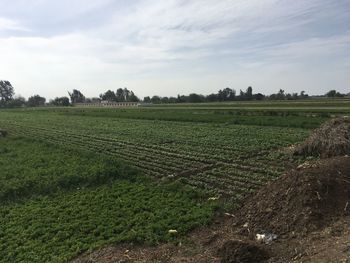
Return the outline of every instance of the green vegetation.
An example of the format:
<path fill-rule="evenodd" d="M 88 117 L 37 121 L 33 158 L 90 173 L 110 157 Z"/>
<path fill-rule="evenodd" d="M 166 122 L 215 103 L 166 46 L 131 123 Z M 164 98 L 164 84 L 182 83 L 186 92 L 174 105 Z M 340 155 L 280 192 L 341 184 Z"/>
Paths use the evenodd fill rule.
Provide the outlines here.
<path fill-rule="evenodd" d="M 109 182 L 117 178 L 122 178 L 126 175 L 131 176 L 137 172 L 129 168 L 123 167 L 111 159 L 105 158 L 91 154 L 61 148 L 51 144 L 37 143 L 32 143 L 29 139 L 13 138 L 9 138 L 5 140 L 1 140 L 0 149 L 0 164 L 1 168 L 0 187 L 0 201 L 15 201 L 38 195 L 44 195 L 66 189 L 73 189 L 79 187 L 94 186 Z M 69 158 L 64 157 L 69 155 Z"/>
<path fill-rule="evenodd" d="M 161 109 L 157 108 L 125 109 L 86 109 L 82 108 L 66 109 L 61 109 L 59 114 L 70 116 L 84 116 L 110 118 L 140 119 L 149 120 L 158 120 L 173 121 L 192 122 L 215 123 L 237 124 L 248 125 L 268 126 L 287 127 L 310 128 L 314 128 L 319 126 L 323 122 L 330 117 L 331 113 L 317 112 L 302 112 L 294 111 L 272 110 L 261 110 L 257 111 L 246 109 L 235 110 L 229 109 L 199 109 L 195 108 L 191 109 L 184 109 L 180 107 L 178 108 L 167 108 Z"/>
<path fill-rule="evenodd" d="M 245 196 L 281 174 L 285 169 L 302 161 L 289 153 L 288 147 L 304 140 L 310 134 L 310 129 L 318 126 L 333 115 L 345 115 L 350 113 L 348 101 L 344 99 L 335 104 L 333 100 L 305 102 L 243 103 L 203 104 L 172 107 L 143 107 L 135 109 L 72 108 L 30 108 L 0 111 L 0 128 L 8 132 L 8 136 L 0 139 L 0 262 L 64 262 L 86 251 L 121 242 L 148 243 L 154 244 L 165 241 L 177 241 L 190 229 L 210 222 L 217 204 L 209 201 L 207 197 L 217 197 L 226 201 L 223 206 L 232 208 L 237 207 Z M 168 229 L 176 229 L 179 235 L 173 236 L 169 235 Z"/>
<path fill-rule="evenodd" d="M 246 126 L 220 122 L 191 122 L 154 120 L 127 118 L 119 118 L 117 110 L 106 110 L 85 109 L 83 113 L 79 110 L 73 109 L 42 110 L 6 111 L 0 113 L 0 126 L 6 128 L 10 134 L 34 138 L 70 149 L 80 149 L 84 151 L 98 152 L 107 156 L 119 158 L 130 165 L 139 169 L 145 174 L 158 178 L 170 177 L 175 179 L 179 179 L 189 185 L 206 190 L 212 194 L 228 194 L 235 199 L 240 199 L 246 194 L 257 188 L 266 181 L 278 175 L 285 168 L 284 161 L 291 161 L 287 155 L 271 160 L 269 152 L 274 149 L 291 145 L 304 139 L 309 133 L 307 129 L 269 126 Z M 222 172 L 228 176 L 224 180 L 220 179 Z M 163 109 L 158 111 L 160 116 L 165 114 Z M 130 110 L 131 114 L 138 114 L 137 110 Z M 140 109 L 139 115 L 146 114 L 144 110 Z M 106 114 L 103 118 L 96 114 Z M 255 181 L 259 177 L 259 184 Z"/>
<path fill-rule="evenodd" d="M 10 137 L 0 140 L 0 159 L 1 163 L 0 182 L 1 187 L 0 224 L 0 262 L 64 262 L 85 251 L 121 241 L 155 243 L 175 239 L 168 233 L 168 229 L 176 229 L 180 236 L 194 227 L 209 223 L 215 204 L 201 201 L 197 192 L 190 191 L 179 184 L 158 184 L 138 174 L 135 170 L 121 165 L 118 161 L 88 153 L 68 150 L 45 143 Z"/>

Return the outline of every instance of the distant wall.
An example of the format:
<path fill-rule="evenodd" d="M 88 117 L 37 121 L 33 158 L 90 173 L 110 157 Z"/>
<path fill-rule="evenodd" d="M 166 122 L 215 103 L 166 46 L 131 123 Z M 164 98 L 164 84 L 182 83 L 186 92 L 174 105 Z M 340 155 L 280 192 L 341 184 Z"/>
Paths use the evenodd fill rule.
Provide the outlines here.
<path fill-rule="evenodd" d="M 77 103 L 73 104 L 73 106 L 80 107 L 109 107 L 113 108 L 126 107 L 137 107 L 141 104 L 137 102 L 111 102 L 101 101 L 103 102 L 95 103 Z"/>

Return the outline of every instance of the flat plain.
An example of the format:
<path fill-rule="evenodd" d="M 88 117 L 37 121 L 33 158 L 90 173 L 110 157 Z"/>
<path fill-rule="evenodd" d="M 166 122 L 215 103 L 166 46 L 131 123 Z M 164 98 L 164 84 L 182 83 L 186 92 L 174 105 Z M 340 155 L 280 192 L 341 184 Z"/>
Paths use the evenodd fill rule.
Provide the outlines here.
<path fill-rule="evenodd" d="M 243 198 L 279 176 L 287 169 L 305 160 L 292 156 L 289 149 L 306 138 L 313 129 L 332 116 L 350 114 L 350 99 L 336 100 L 315 100 L 296 102 L 244 103 L 157 105 L 129 109 L 87 108 L 37 108 L 6 110 L 0 110 L 0 128 L 6 130 L 9 136 L 0 139 L 0 214 L 0 258 L 2 262 L 36 262 L 41 260 L 53 262 L 64 262 L 82 253 L 104 246 L 121 242 L 130 242 L 155 244 L 166 241 L 179 242 L 184 234 L 196 227 L 208 224 L 217 209 L 233 209 L 241 204 Z M 179 231 L 176 236 L 169 234 L 171 228 Z"/>

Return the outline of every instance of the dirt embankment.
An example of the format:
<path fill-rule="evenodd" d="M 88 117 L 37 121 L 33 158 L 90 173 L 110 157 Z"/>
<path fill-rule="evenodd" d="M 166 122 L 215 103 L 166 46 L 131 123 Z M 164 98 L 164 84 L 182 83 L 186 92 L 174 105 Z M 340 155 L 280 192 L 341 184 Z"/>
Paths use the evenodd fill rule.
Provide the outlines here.
<path fill-rule="evenodd" d="M 255 195 L 248 199 L 240 211 L 239 216 L 243 223 L 247 223 L 246 232 L 255 233 L 259 233 L 264 231 L 273 232 L 279 235 L 292 236 L 299 235 L 306 235 L 330 224 L 342 217 L 350 215 L 350 157 L 339 157 L 335 158 L 319 161 L 292 170 L 275 181 L 267 185 Z"/>
<path fill-rule="evenodd" d="M 299 155 L 310 156 L 319 156 L 323 158 L 332 157 L 337 156 L 350 155 L 350 117 L 345 117 L 339 118 L 332 119 L 324 124 L 319 128 L 315 130 L 305 142 L 299 145 L 296 149 L 295 154 Z"/>

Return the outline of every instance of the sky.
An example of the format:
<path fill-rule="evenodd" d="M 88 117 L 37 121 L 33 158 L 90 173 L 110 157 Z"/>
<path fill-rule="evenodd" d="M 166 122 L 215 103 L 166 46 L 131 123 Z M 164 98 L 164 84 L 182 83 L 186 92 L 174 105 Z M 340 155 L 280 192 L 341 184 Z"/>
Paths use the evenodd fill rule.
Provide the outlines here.
<path fill-rule="evenodd" d="M 36 94 L 49 98 L 68 95 L 67 91 L 78 89 L 87 97 L 95 97 L 109 89 L 114 90 L 126 87 L 132 90 L 141 98 L 148 95 L 173 96 L 192 93 L 209 94 L 228 87 L 238 90 L 253 86 L 253 92 L 270 94 L 282 89 L 288 92 L 299 92 L 303 90 L 310 94 L 323 94 L 332 88 L 345 93 L 350 92 L 350 0 L 138 0 L 0 0 L 0 78 L 11 82 L 17 94 L 27 97 Z"/>

